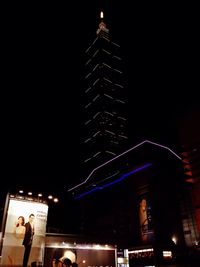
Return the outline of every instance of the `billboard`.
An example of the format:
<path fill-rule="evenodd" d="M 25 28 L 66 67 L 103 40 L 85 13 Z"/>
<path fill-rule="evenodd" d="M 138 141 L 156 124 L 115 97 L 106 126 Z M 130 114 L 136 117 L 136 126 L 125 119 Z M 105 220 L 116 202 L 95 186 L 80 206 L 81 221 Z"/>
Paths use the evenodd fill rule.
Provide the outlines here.
<path fill-rule="evenodd" d="M 66 257 L 70 259 L 73 263 L 74 262 L 78 263 L 78 266 L 83 267 L 116 267 L 116 249 L 112 249 L 90 248 L 76 248 L 72 249 L 68 248 L 60 248 L 46 247 L 45 252 L 45 256 L 44 267 L 56 266 L 57 265 L 53 263 L 61 258 L 61 260 Z"/>
<path fill-rule="evenodd" d="M 48 209 L 48 205 L 43 203 L 35 202 L 27 200 L 12 199 L 10 197 L 7 210 L 7 215 L 5 223 L 5 230 L 3 236 L 2 250 L 1 261 L 1 266 L 7 266 L 5 267 L 14 266 L 31 266 L 31 263 L 36 262 L 43 262 L 44 254 L 46 229 Z"/>
<path fill-rule="evenodd" d="M 149 194 L 144 194 L 140 196 L 139 201 L 139 215 L 140 229 L 141 239 L 143 242 L 152 241 L 154 235 L 152 219 L 152 208 L 149 196 L 147 195 Z"/>

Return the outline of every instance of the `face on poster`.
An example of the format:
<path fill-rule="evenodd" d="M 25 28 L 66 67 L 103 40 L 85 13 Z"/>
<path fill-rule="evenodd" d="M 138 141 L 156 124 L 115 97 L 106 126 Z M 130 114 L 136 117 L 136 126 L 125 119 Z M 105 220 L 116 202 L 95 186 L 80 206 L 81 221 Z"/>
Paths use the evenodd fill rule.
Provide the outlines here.
<path fill-rule="evenodd" d="M 45 249 L 45 256 L 44 267 L 57 267 L 62 265 L 57 264 L 55 263 L 61 261 L 65 258 L 66 258 L 70 259 L 72 263 L 76 262 L 79 266 L 86 267 L 115 267 L 116 265 L 116 249 L 83 249 L 75 248 L 77 249 L 63 248 L 53 248 L 49 247 Z"/>
<path fill-rule="evenodd" d="M 43 262 L 43 253 L 45 241 L 46 228 L 48 211 L 48 205 L 43 203 L 14 199 L 10 199 L 9 202 L 3 242 L 2 255 L 2 260 L 3 266 L 14 266 L 22 264 L 24 251 L 24 246 L 23 242 L 25 237 L 26 228 L 26 224 L 30 223 L 31 227 L 34 233 L 32 237 L 31 244 L 31 250 L 29 258 L 29 262 L 38 261 Z"/>

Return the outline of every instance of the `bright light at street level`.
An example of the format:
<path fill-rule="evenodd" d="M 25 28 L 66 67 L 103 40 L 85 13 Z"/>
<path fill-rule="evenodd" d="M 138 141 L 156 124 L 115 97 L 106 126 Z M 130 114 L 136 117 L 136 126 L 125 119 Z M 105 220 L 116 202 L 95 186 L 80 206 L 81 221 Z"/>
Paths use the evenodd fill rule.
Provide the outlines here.
<path fill-rule="evenodd" d="M 177 239 L 174 235 L 172 238 L 172 240 L 176 245 L 177 243 Z"/>
<path fill-rule="evenodd" d="M 52 200 L 56 203 L 59 202 L 58 198 L 54 198 L 54 200 Z"/>
<path fill-rule="evenodd" d="M 52 195 L 51 194 L 47 195 L 43 192 L 37 192 L 25 191 L 21 189 L 18 189 L 17 191 L 18 193 L 13 194 L 9 194 L 11 198 L 13 198 L 24 199 L 37 201 L 41 203 L 47 203 L 47 199 L 54 202 L 54 203 L 58 203 L 59 202 L 59 198 Z"/>

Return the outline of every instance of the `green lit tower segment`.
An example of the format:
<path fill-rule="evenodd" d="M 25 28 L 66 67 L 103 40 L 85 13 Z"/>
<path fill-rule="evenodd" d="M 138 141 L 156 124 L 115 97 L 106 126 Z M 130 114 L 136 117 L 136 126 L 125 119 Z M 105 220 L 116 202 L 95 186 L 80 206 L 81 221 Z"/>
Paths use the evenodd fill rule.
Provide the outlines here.
<path fill-rule="evenodd" d="M 83 107 L 84 119 L 82 145 L 83 143 L 83 152 L 82 161 L 85 169 L 89 172 L 101 164 L 121 153 L 125 148 L 127 141 L 127 136 L 126 123 L 127 125 L 126 110 L 125 89 L 123 83 L 122 60 L 120 54 L 120 46 L 116 43 L 111 41 L 109 31 L 103 19 L 103 12 L 101 12 L 101 20 L 99 24 L 99 27 L 96 32 L 96 38 L 86 51 L 86 55 L 85 72 L 86 70 L 85 80 L 84 103 Z"/>

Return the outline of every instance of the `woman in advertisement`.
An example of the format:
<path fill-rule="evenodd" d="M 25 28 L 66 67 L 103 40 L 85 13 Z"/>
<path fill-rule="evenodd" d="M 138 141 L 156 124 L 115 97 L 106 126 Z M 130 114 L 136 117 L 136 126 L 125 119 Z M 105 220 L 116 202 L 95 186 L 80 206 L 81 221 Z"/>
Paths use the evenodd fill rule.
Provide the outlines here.
<path fill-rule="evenodd" d="M 22 241 L 23 241 L 26 229 L 25 226 L 25 218 L 23 216 L 19 216 L 17 222 L 15 224 L 14 230 L 14 234 L 16 239 L 16 243 L 17 242 L 22 245 Z"/>
<path fill-rule="evenodd" d="M 16 266 L 16 262 L 18 262 L 18 260 L 22 258 L 23 254 L 23 248 L 22 244 L 24 237 L 26 228 L 25 227 L 25 217 L 20 215 L 17 219 L 14 224 L 13 233 L 12 231 L 9 238 L 9 232 L 7 238 L 8 239 L 10 243 L 11 242 L 13 246 L 7 247 L 6 251 L 7 257 L 7 262 L 6 266 L 11 267 Z"/>

